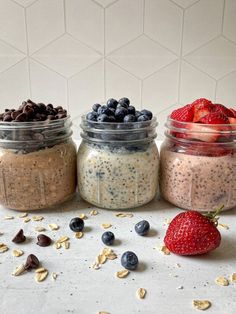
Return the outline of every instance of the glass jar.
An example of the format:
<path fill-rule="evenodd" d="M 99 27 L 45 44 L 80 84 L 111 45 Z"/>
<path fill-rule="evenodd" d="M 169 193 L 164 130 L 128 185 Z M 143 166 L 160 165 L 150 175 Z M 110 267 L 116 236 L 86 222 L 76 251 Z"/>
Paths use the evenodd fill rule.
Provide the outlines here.
<path fill-rule="evenodd" d="M 200 211 L 212 211 L 224 204 L 224 210 L 232 208 L 236 206 L 236 125 L 224 124 L 226 125 L 209 125 L 179 122 L 172 120 L 169 117 L 166 124 L 167 129 L 165 133 L 166 138 L 161 147 L 160 160 L 160 187 L 162 196 L 171 203 L 183 209 L 192 209 Z"/>
<path fill-rule="evenodd" d="M 151 121 L 127 123 L 103 123 L 87 121 L 85 116 L 83 116 L 81 126 L 83 131 L 81 135 L 83 139 L 79 148 L 77 161 L 78 169 L 78 186 L 79 192 L 82 198 L 90 203 L 99 207 L 110 209 L 127 209 L 136 207 L 147 203 L 155 197 L 158 187 L 158 174 L 159 156 L 156 144 L 154 140 L 156 137 L 156 129 L 157 123 L 155 117 Z"/>
<path fill-rule="evenodd" d="M 40 122 L 0 122 L 0 204 L 12 209 L 20 210 L 24 211 L 45 208 L 61 203 L 68 199 L 75 193 L 76 187 L 76 148 L 71 138 L 72 133 L 71 128 L 71 121 L 69 117 L 57 120 L 48 120 Z"/>

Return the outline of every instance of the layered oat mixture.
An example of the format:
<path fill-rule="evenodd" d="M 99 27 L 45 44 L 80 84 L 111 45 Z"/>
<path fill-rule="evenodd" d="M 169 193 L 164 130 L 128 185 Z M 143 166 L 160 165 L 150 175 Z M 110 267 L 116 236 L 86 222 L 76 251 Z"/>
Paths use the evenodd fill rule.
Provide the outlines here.
<path fill-rule="evenodd" d="M 103 145 L 90 144 L 83 142 L 80 147 L 78 155 L 78 186 L 80 194 L 84 199 L 93 204 L 100 207 L 111 209 L 136 207 L 147 203 L 154 198 L 157 192 L 158 184 L 158 170 L 159 158 L 156 145 L 153 143 L 146 145 L 144 149 L 125 149 L 123 146 L 115 147 Z"/>

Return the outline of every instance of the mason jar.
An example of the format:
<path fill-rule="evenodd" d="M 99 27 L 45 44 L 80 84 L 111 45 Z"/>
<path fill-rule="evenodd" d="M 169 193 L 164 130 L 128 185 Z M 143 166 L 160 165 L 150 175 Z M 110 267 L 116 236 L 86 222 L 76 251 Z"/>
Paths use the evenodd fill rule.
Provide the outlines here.
<path fill-rule="evenodd" d="M 77 163 L 78 179 L 78 189 L 82 198 L 88 202 L 96 206 L 109 209 L 128 209 L 143 205 L 151 201 L 156 195 L 158 188 L 158 174 L 159 156 L 157 147 L 155 142 L 157 121 L 155 117 L 150 121 L 126 123 L 103 123 L 87 121 L 85 116 L 83 116 L 81 125 L 82 131 L 81 135 L 82 141 L 78 151 Z"/>
<path fill-rule="evenodd" d="M 76 190 L 76 148 L 71 138 L 72 133 L 71 126 L 71 121 L 68 116 L 67 118 L 55 120 L 48 120 L 40 122 L 0 122 L 0 204 L 8 208 L 22 211 L 46 208 L 63 202 L 73 196 Z"/>
<path fill-rule="evenodd" d="M 165 140 L 161 146 L 160 159 L 160 187 L 161 193 L 165 200 L 183 209 L 203 211 L 213 211 L 220 206 L 224 205 L 223 211 L 236 206 L 236 125 L 227 124 L 223 125 L 212 125 L 178 122 L 168 118 L 166 125 Z"/>

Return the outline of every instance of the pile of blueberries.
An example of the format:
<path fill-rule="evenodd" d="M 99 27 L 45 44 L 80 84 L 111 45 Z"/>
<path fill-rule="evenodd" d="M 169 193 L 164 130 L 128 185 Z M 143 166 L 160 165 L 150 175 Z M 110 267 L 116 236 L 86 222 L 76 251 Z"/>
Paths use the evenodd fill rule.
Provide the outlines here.
<path fill-rule="evenodd" d="M 106 105 L 94 104 L 92 108 L 92 111 L 87 114 L 86 117 L 88 121 L 102 122 L 119 123 L 142 122 L 152 120 L 153 115 L 151 111 L 144 109 L 140 111 L 136 110 L 134 106 L 130 105 L 130 101 L 127 97 L 123 97 L 118 101 L 115 99 L 111 98 L 107 101 Z"/>

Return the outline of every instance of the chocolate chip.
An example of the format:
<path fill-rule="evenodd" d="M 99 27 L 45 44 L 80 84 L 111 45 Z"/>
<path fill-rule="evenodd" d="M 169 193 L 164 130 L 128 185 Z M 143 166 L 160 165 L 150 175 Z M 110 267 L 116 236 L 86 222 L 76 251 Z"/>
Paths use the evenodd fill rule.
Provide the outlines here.
<path fill-rule="evenodd" d="M 25 268 L 28 272 L 29 271 L 32 269 L 37 269 L 39 266 L 39 261 L 37 257 L 33 254 L 30 254 L 27 258 L 25 266 Z"/>
<path fill-rule="evenodd" d="M 55 116 L 53 115 L 48 115 L 47 118 L 49 120 L 55 120 Z"/>
<path fill-rule="evenodd" d="M 53 109 L 53 105 L 52 104 L 48 104 L 46 107 L 47 109 L 51 109 L 49 108 Z"/>
<path fill-rule="evenodd" d="M 34 114 L 34 108 L 33 110 L 32 106 L 28 105 L 25 105 L 23 109 L 23 113 L 25 113 L 29 116 L 27 117 L 32 117 Z"/>
<path fill-rule="evenodd" d="M 66 116 L 66 114 L 64 113 L 59 113 L 55 116 L 58 117 L 60 119 L 67 117 Z"/>
<path fill-rule="evenodd" d="M 22 111 L 18 110 L 13 112 L 12 111 L 11 116 L 12 120 L 15 120 L 16 119 L 18 115 L 22 113 Z"/>
<path fill-rule="evenodd" d="M 11 115 L 9 114 L 10 115 L 6 114 L 8 115 L 4 115 L 3 121 L 8 122 L 12 121 Z"/>
<path fill-rule="evenodd" d="M 39 234 L 37 237 L 38 240 L 37 245 L 44 247 L 49 246 L 51 243 L 51 238 L 43 234 Z"/>
<path fill-rule="evenodd" d="M 24 235 L 23 229 L 20 229 L 19 231 L 12 240 L 12 242 L 17 243 L 21 243 L 25 241 L 26 239 L 26 237 Z"/>
<path fill-rule="evenodd" d="M 17 122 L 23 122 L 27 121 L 27 114 L 26 113 L 22 113 L 18 115 L 15 120 Z"/>

